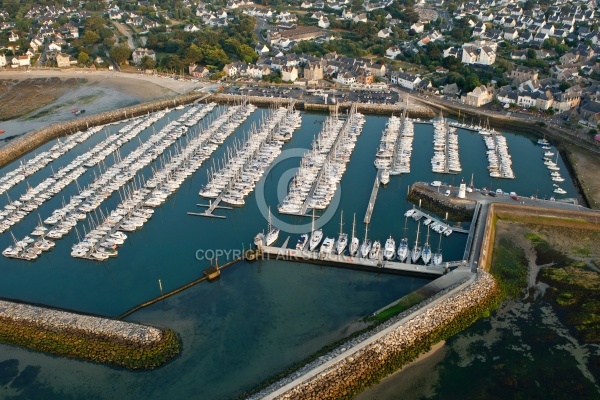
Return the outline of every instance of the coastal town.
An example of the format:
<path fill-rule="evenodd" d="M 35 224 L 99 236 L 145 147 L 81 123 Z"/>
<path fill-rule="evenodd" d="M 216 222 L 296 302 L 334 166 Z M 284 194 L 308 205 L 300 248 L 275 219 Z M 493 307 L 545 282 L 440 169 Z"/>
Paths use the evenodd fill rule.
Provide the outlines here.
<path fill-rule="evenodd" d="M 518 318 L 530 325 L 545 356 L 534 359 L 535 346 L 525 345 L 531 365 L 519 367 L 526 377 L 532 369 L 544 370 L 535 384 L 545 385 L 568 368 L 574 396 L 587 399 L 596 394 L 600 301 L 600 227 L 598 223 L 600 131 L 600 8 L 595 1 L 439 0 L 226 0 L 0 1 L 0 203 L 0 245 L 3 273 L 0 296 L 0 390 L 34 398 L 35 391 L 135 398 L 281 399 L 398 398 L 395 389 L 380 396 L 403 373 L 443 347 L 443 363 L 454 363 L 452 380 L 484 386 L 478 396 L 517 397 L 531 382 L 505 373 L 516 365 L 509 357 L 477 348 L 474 333 L 489 332 L 494 341 L 525 336 L 513 329 Z M 476 363 L 503 372 L 499 389 L 464 371 Z M 443 368 L 422 367 L 438 387 L 425 389 L 444 399 Z M 544 326 L 533 326 L 531 313 L 543 307 Z M 520 315 L 506 320 L 515 303 L 527 303 Z M 547 396 L 561 398 L 568 392 L 561 385 Z M 547 352 L 560 356 L 565 364 L 547 362 Z M 70 381 L 78 373 L 82 385 Z"/>
<path fill-rule="evenodd" d="M 434 96 L 470 106 L 514 113 L 527 112 L 554 119 L 567 128 L 576 127 L 595 136 L 600 116 L 598 81 L 600 74 L 597 58 L 600 48 L 596 3 L 587 1 L 533 2 L 482 0 L 460 1 L 315 1 L 267 3 L 261 1 L 240 0 L 225 2 L 181 1 L 171 8 L 159 1 L 111 2 L 52 5 L 33 5 L 26 9 L 13 6 L 0 8 L 0 68 L 11 70 L 28 70 L 33 68 L 102 69 L 159 74 L 200 81 L 218 81 L 221 85 L 288 84 L 293 88 L 340 88 L 382 90 L 396 87 L 411 92 Z M 323 103 L 336 103 L 336 96 L 320 96 Z"/>

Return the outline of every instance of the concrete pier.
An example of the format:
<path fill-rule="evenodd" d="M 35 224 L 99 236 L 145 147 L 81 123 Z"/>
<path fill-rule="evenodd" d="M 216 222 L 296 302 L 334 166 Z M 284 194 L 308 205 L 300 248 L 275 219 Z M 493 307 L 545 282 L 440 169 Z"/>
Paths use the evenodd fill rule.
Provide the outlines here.
<path fill-rule="evenodd" d="M 260 254 L 267 259 L 273 259 L 297 262 L 301 262 L 367 271 L 416 276 L 429 277 L 438 277 L 444 274 L 447 270 L 466 265 L 466 262 L 460 261 L 446 262 L 439 266 L 403 263 L 395 261 L 380 260 L 376 260 L 346 255 L 326 254 L 304 250 L 299 250 L 282 247 L 264 246 L 260 250 Z"/>
<path fill-rule="evenodd" d="M 376 200 L 380 183 L 380 177 L 381 171 L 378 171 L 375 179 L 367 209 L 365 216 L 364 221 L 365 224 L 369 224 L 372 214 Z"/>

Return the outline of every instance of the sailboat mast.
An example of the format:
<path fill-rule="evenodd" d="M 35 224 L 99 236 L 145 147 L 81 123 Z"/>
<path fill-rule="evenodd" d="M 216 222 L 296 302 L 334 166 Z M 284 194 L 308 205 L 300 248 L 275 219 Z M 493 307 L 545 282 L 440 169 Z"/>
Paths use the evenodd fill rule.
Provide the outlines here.
<path fill-rule="evenodd" d="M 343 233 L 343 211 L 341 211 L 340 228 L 340 237 Z"/>
<path fill-rule="evenodd" d="M 356 237 L 355 236 L 355 223 L 356 219 L 355 218 L 356 214 L 354 212 L 353 223 L 352 234 L 352 238 Z"/>
<path fill-rule="evenodd" d="M 420 226 L 420 224 L 418 224 L 417 228 L 417 232 L 415 246 L 416 248 L 418 245 L 418 241 Z"/>

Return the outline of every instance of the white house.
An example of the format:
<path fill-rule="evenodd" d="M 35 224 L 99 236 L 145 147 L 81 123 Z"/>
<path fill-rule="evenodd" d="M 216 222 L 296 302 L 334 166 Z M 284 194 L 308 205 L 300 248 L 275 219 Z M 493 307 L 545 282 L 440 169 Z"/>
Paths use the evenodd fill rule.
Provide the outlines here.
<path fill-rule="evenodd" d="M 357 81 L 357 75 L 350 71 L 345 72 L 338 73 L 338 74 L 335 80 L 337 84 L 338 83 L 342 85 L 346 85 L 348 86 L 356 83 Z"/>
<path fill-rule="evenodd" d="M 54 51 L 62 52 L 62 48 L 61 45 L 57 44 L 56 42 L 52 42 L 52 43 L 48 45 L 47 50 Z"/>
<path fill-rule="evenodd" d="M 379 31 L 377 35 L 380 38 L 388 38 L 391 34 L 392 33 L 390 29 L 386 28 L 384 28 Z"/>
<path fill-rule="evenodd" d="M 17 33 L 13 32 L 12 31 L 8 38 L 9 42 L 15 42 L 19 40 L 19 35 Z"/>
<path fill-rule="evenodd" d="M 495 61 L 496 57 L 496 53 L 491 47 L 487 46 L 477 47 L 470 45 L 463 45 L 462 59 L 461 60 L 463 64 L 471 64 L 488 65 L 492 65 Z"/>
<path fill-rule="evenodd" d="M 318 22 L 318 26 L 325 29 L 329 28 L 330 24 L 330 23 L 327 17 L 325 16 L 324 16 L 320 18 Z"/>
<path fill-rule="evenodd" d="M 295 82 L 298 78 L 298 69 L 294 66 L 290 67 L 284 67 L 281 69 L 282 77 L 282 81 L 287 82 Z"/>
<path fill-rule="evenodd" d="M 469 92 L 465 95 L 461 96 L 461 100 L 463 103 L 471 106 L 480 107 L 492 101 L 493 97 L 493 91 L 485 86 L 481 85 L 482 86 L 477 87 L 471 92 Z"/>
<path fill-rule="evenodd" d="M 200 28 L 193 24 L 189 24 L 184 26 L 184 31 L 187 32 L 196 32 L 200 30 Z"/>
<path fill-rule="evenodd" d="M 417 85 L 421 82 L 421 78 L 419 77 L 399 72 L 395 72 L 397 73 L 393 73 L 390 80 L 392 84 L 396 84 L 405 88 L 412 90 L 414 90 Z"/>
<path fill-rule="evenodd" d="M 394 59 L 400 54 L 402 54 L 402 50 L 398 46 L 395 46 L 388 48 L 386 51 L 385 57 L 387 58 Z"/>
<path fill-rule="evenodd" d="M 424 24 L 420 22 L 415 22 L 417 23 L 413 23 L 410 27 L 410 29 L 414 30 L 417 33 L 422 33 L 424 30 Z"/>
<path fill-rule="evenodd" d="M 6 58 L 4 54 L 0 54 L 0 68 L 5 67 L 7 64 Z"/>

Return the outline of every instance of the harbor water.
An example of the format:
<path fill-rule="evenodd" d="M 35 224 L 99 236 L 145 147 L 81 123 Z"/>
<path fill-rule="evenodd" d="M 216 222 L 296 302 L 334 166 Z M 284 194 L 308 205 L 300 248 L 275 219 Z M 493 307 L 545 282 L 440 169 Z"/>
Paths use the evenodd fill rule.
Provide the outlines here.
<path fill-rule="evenodd" d="M 173 328 L 183 339 L 183 355 L 156 371 L 132 373 L 79 361 L 57 358 L 1 345 L 0 366 L 16 365 L 23 376 L 20 385 L 10 385 L 10 369 L 1 369 L 0 380 L 8 394 L 25 394 L 31 397 L 44 393 L 47 398 L 109 397 L 152 398 L 156 397 L 223 399 L 234 397 L 329 343 L 358 328 L 357 320 L 427 283 L 427 279 L 370 273 L 276 260 L 240 263 L 223 270 L 219 281 L 201 284 L 130 316 L 128 320 Z M 56 243 L 57 247 L 34 262 L 1 258 L 0 297 L 112 317 L 160 294 L 159 278 L 165 293 L 199 277 L 217 256 L 221 265 L 251 245 L 255 233 L 267 229 L 266 212 L 256 199 L 262 197 L 277 221 L 310 227 L 311 217 L 278 215 L 276 209 L 301 158 L 285 151 L 309 148 L 327 115 L 303 113 L 302 124 L 255 192 L 247 196 L 245 207 L 214 211 L 227 219 L 187 216 L 186 211 L 203 211 L 196 203 L 209 203 L 197 195 L 207 178 L 207 171 L 227 154 L 225 148 L 259 122 L 264 109 L 258 109 L 234 132 L 206 163 L 163 204 L 141 230 L 129 234 L 117 257 L 101 262 L 71 258 L 71 247 L 89 226 L 86 221 Z M 487 173 L 486 145 L 476 132 L 458 129 L 462 174 L 442 175 L 431 173 L 433 127 L 428 124 L 416 124 L 410 175 L 392 176 L 389 184 L 379 190 L 367 237 L 384 242 L 391 234 L 398 242 L 405 234 L 413 247 L 418 224 L 410 219 L 404 232 L 404 213 L 413 206 L 406 201 L 407 188 L 414 182 L 439 180 L 455 185 L 474 176 L 474 184 L 526 196 L 552 197 L 553 183 L 542 159 L 543 152 L 534 138 L 505 132 L 516 180 L 491 179 Z M 340 203 L 317 220 L 328 237 L 338 237 L 341 211 L 344 216 L 344 232 L 351 233 L 353 214 L 356 214 L 356 235 L 362 239 L 366 231 L 363 221 L 376 172 L 373 163 L 387 117 L 368 116 L 340 185 Z M 0 196 L 0 208 L 26 191 L 106 137 L 103 130 Z M 18 240 L 30 233 L 37 224 L 79 191 L 75 182 L 0 236 L 0 249 L 12 244 L 11 232 Z M 467 235 L 454 233 L 440 242 L 445 261 L 462 259 Z M 122 158 L 168 122 L 186 111 L 177 109 L 119 149 Z M 93 181 L 101 169 L 92 167 L 76 181 L 81 188 Z M 558 160 L 568 197 L 575 197 L 575 190 L 559 156 Z M 117 191 L 99 207 L 106 216 L 121 200 Z M 293 247 L 299 233 L 281 231 L 277 244 L 281 245 L 288 236 Z M 19 165 L 19 160 L 0 170 L 0 176 Z M 139 171 L 146 179 L 152 174 L 151 165 Z M 432 249 L 437 249 L 439 236 L 430 235 Z M 426 241 L 426 230 L 420 229 L 419 243 Z M 104 162 L 108 168 L 117 159 L 111 155 Z M 116 132 L 123 123 L 105 128 Z M 40 152 L 55 144 L 51 142 L 36 151 Z M 101 218 L 100 209 L 94 218 Z"/>

